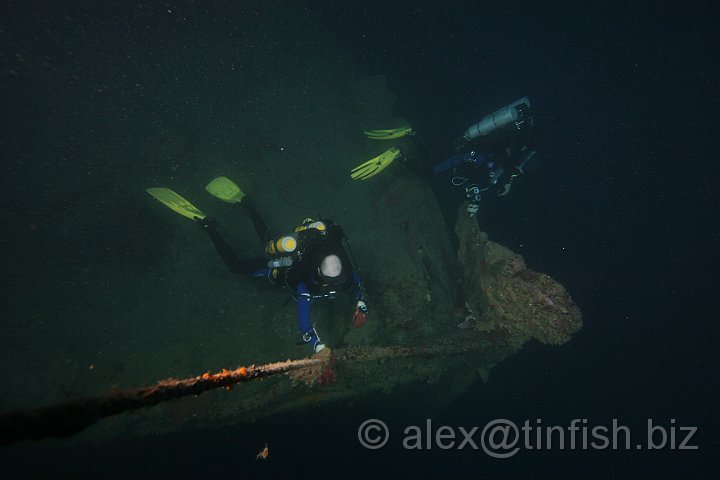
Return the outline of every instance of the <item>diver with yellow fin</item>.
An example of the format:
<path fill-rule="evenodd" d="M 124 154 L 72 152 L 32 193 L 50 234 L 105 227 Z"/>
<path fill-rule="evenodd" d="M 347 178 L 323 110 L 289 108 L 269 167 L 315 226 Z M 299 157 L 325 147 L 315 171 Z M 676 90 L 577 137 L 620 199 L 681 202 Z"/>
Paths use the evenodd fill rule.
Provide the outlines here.
<path fill-rule="evenodd" d="M 265 255 L 247 259 L 241 259 L 219 233 L 217 223 L 180 195 L 164 187 L 147 188 L 148 193 L 172 210 L 199 223 L 210 238 L 223 261 L 233 273 L 266 278 L 274 285 L 288 288 L 297 304 L 297 320 L 303 342 L 309 344 L 316 354 L 325 348 L 310 320 L 310 305 L 312 301 L 323 298 L 334 299 L 338 291 L 354 290 L 356 302 L 353 323 L 355 327 L 361 327 L 367 319 L 368 310 L 362 281 L 358 272 L 353 266 L 343 244 L 347 238 L 339 225 L 328 219 L 316 220 L 308 218 L 292 232 L 275 238 L 271 237 L 267 227 L 250 200 L 233 181 L 225 177 L 217 177 L 206 186 L 206 190 L 218 199 L 231 204 L 238 204 L 248 211 L 256 231 L 265 249 Z"/>

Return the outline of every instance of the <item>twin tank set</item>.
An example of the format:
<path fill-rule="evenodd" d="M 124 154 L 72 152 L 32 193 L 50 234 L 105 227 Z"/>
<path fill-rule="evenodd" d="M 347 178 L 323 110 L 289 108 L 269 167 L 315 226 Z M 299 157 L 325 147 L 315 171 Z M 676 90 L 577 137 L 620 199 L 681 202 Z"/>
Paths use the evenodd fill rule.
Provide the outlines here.
<path fill-rule="evenodd" d="M 322 233 L 326 232 L 327 228 L 325 224 L 321 221 L 317 221 L 311 218 L 306 218 L 301 225 L 296 227 L 293 233 L 284 235 L 269 242 L 265 249 L 266 254 L 271 257 L 268 263 L 268 268 L 273 269 L 292 266 L 293 258 L 298 256 L 297 250 L 299 241 L 298 237 L 301 232 L 311 229 L 314 229 Z"/>

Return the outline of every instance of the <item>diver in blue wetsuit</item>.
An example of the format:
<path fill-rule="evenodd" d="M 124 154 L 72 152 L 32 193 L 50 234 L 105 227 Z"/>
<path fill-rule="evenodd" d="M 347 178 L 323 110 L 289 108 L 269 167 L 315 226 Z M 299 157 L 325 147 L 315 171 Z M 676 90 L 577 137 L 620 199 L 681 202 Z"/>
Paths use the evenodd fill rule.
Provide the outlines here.
<path fill-rule="evenodd" d="M 502 197 L 510 193 L 517 179 L 525 175 L 540 160 L 537 152 L 530 147 L 534 122 L 531 113 L 529 100 L 524 97 L 487 116 L 467 129 L 462 136 L 455 141 L 455 147 L 458 152 L 433 167 L 432 171 L 435 182 L 442 191 L 450 190 L 454 213 L 460 203 L 467 201 L 466 211 L 471 216 L 475 216 L 478 212 L 481 200 L 487 197 Z"/>
<path fill-rule="evenodd" d="M 352 266 L 350 259 L 343 246 L 346 237 L 341 227 L 329 219 L 318 221 L 308 218 L 291 233 L 271 240 L 267 228 L 252 204 L 249 197 L 245 195 L 240 204 L 249 212 L 258 235 L 265 246 L 266 256 L 241 260 L 218 232 L 216 222 L 207 218 L 198 221 L 210 238 L 227 267 L 234 273 L 266 278 L 274 285 L 288 288 L 297 304 L 297 320 L 303 343 L 308 343 L 316 354 L 326 348 L 310 320 L 310 304 L 317 299 L 334 299 L 338 291 L 354 290 L 356 304 L 353 322 L 355 327 L 360 327 L 365 323 L 368 310 L 361 276 Z"/>

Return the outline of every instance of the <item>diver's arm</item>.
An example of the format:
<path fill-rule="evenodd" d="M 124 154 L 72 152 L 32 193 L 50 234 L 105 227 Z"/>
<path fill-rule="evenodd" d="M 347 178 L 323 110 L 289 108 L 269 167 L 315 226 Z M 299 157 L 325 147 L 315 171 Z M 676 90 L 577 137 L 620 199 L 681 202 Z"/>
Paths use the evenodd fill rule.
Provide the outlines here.
<path fill-rule="evenodd" d="M 300 282 L 295 290 L 295 295 L 297 307 L 297 316 L 298 326 L 301 333 L 303 342 L 308 343 L 313 349 L 313 351 L 318 352 L 324 347 L 310 321 L 310 310 L 311 296 L 307 287 L 304 282 Z M 318 348 L 319 344 L 323 347 Z"/>
<path fill-rule="evenodd" d="M 352 275 L 357 303 L 356 304 L 355 311 L 353 315 L 353 323 L 354 327 L 358 328 L 363 326 L 367 320 L 368 310 L 366 303 L 366 296 L 360 273 L 353 269 Z"/>
<path fill-rule="evenodd" d="M 309 331 L 312 327 L 310 321 L 310 303 L 311 297 L 305 284 L 301 282 L 296 289 L 297 317 L 298 325 L 299 329 L 302 334 Z"/>
<path fill-rule="evenodd" d="M 355 297 L 357 301 L 366 301 L 366 295 L 362 279 L 359 272 L 353 268 L 352 272 L 353 286 Z"/>
<path fill-rule="evenodd" d="M 498 196 L 504 196 L 510 193 L 513 186 L 517 184 L 517 179 L 525 176 L 529 170 L 531 170 L 538 165 L 540 158 L 536 151 L 524 146 L 517 148 L 511 149 L 509 157 L 508 168 L 509 173 L 498 190 Z"/>

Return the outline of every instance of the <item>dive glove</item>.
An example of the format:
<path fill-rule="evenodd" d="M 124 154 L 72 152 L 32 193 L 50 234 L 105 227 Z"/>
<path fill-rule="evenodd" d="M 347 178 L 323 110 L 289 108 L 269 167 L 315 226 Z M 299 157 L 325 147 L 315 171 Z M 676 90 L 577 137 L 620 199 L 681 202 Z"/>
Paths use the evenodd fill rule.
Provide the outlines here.
<path fill-rule="evenodd" d="M 355 312 L 353 316 L 353 326 L 356 328 L 360 328 L 366 323 L 368 310 L 366 303 L 361 300 L 357 302 Z"/>

